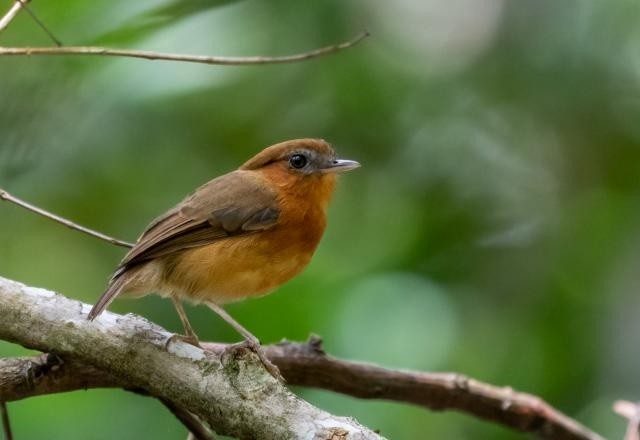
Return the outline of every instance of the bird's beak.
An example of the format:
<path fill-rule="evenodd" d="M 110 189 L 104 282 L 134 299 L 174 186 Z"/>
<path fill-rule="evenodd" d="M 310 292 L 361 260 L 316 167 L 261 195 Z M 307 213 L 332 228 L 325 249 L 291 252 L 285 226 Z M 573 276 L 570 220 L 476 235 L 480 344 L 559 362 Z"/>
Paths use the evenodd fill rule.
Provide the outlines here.
<path fill-rule="evenodd" d="M 339 159 L 331 161 L 327 167 L 322 170 L 325 172 L 340 173 L 355 169 L 360 167 L 361 165 L 358 161 Z"/>

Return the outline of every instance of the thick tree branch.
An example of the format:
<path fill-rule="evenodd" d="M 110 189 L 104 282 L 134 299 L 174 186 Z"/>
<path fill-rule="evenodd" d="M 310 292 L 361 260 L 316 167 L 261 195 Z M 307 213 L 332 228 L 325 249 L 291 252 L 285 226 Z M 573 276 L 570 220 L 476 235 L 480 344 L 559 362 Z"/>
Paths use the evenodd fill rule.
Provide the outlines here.
<path fill-rule="evenodd" d="M 255 354 L 247 349 L 233 346 L 221 352 L 209 352 L 172 338 L 172 334 L 142 318 L 131 315 L 121 316 L 108 312 L 91 322 L 86 319 L 90 306 L 43 289 L 33 288 L 0 277 L 0 338 L 42 351 L 57 353 L 65 362 L 60 368 L 72 367 L 74 359 L 107 372 L 117 381 L 145 391 L 197 416 L 222 434 L 242 438 L 281 439 L 313 438 L 318 440 L 331 439 L 339 434 L 351 440 L 383 438 L 349 418 L 336 417 L 323 411 L 296 397 L 266 372 Z M 0 400 L 9 400 L 3 391 Z"/>
<path fill-rule="evenodd" d="M 68 356 L 63 363 L 57 356 L 46 353 L 32 357 L 0 358 L 0 401 L 8 402 L 44 394 L 50 394 L 71 391 L 80 389 L 121 387 L 126 388 L 125 384 L 112 375 L 91 365 Z"/>
<path fill-rule="evenodd" d="M 352 39 L 342 43 L 316 49 L 311 51 L 290 55 L 270 57 L 264 56 L 236 57 L 211 56 L 167 53 L 148 51 L 110 48 L 86 46 L 44 47 L 0 47 L 0 56 L 72 55 L 77 56 L 107 56 L 137 58 L 151 60 L 160 60 L 186 62 L 214 65 L 250 65 L 279 64 L 303 61 L 337 52 L 352 47 L 368 36 L 368 32 L 363 32 Z"/>
<path fill-rule="evenodd" d="M 509 388 L 500 388 L 452 373 L 425 373 L 391 370 L 368 364 L 338 360 L 325 354 L 318 338 L 312 338 L 306 343 L 285 342 L 266 347 L 267 357 L 278 367 L 289 384 L 326 389 L 362 398 L 375 398 L 409 403 L 435 410 L 456 410 L 468 413 L 486 420 L 491 420 L 520 431 L 534 433 L 543 439 L 601 440 L 600 436 L 559 412 L 537 397 L 516 392 Z M 0 397 L 10 401 L 38 395 L 88 388 L 107 387 L 131 388 L 132 384 L 118 377 L 109 374 L 73 357 L 61 364 L 49 356 L 43 355 L 30 358 L 0 359 Z M 230 351 L 230 345 L 205 342 L 204 347 L 215 357 L 222 357 Z"/>
<path fill-rule="evenodd" d="M 0 402 L 7 402 L 40 395 L 57 393 L 92 388 L 111 388 L 115 387 L 128 389 L 132 386 L 119 380 L 114 376 L 76 359 L 68 358 L 64 361 L 54 354 L 42 354 L 32 357 L 0 358 Z M 214 439 L 196 418 L 188 412 L 167 401 L 161 401 L 189 431 L 193 432 L 196 440 L 209 440 Z M 138 393 L 138 390 L 131 390 Z"/>

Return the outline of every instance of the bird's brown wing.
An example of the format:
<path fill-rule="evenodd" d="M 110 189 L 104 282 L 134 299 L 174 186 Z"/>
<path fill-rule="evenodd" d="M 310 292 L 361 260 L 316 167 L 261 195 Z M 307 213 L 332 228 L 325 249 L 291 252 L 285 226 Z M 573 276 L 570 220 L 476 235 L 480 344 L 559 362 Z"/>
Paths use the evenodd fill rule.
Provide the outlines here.
<path fill-rule="evenodd" d="M 250 172 L 236 171 L 215 179 L 202 186 L 177 206 L 152 222 L 120 264 L 120 267 L 131 267 L 146 261 L 190 248 L 206 245 L 216 240 L 231 236 L 265 230 L 275 225 L 279 215 L 279 208 L 275 192 L 264 185 L 262 181 Z"/>
<path fill-rule="evenodd" d="M 143 233 L 134 246 L 124 258 L 112 277 L 106 290 L 89 313 L 89 319 L 93 319 L 99 315 L 121 291 L 125 287 L 127 270 L 145 262 L 187 249 L 206 245 L 218 240 L 268 229 L 276 225 L 280 211 L 276 193 L 265 185 L 259 177 L 248 171 L 235 171 L 210 181 L 202 186 L 175 207 L 153 221 Z"/>

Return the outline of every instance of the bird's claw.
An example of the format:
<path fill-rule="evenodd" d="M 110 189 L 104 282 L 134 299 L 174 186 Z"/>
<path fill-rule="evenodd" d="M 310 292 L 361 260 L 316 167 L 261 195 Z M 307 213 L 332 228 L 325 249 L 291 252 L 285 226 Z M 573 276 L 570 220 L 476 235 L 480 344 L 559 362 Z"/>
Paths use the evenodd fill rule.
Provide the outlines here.
<path fill-rule="evenodd" d="M 190 335 L 174 334 L 166 341 L 165 347 L 168 347 L 172 342 L 179 341 L 187 343 L 196 347 L 204 349 L 200 344 L 198 337 L 194 334 Z"/>

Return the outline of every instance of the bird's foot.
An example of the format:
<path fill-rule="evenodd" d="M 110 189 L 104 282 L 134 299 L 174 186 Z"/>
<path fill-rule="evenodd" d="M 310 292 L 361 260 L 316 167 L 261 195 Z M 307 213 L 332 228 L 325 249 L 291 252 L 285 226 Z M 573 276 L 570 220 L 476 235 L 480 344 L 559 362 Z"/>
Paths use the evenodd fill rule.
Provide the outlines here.
<path fill-rule="evenodd" d="M 206 302 L 207 306 L 210 308 L 245 338 L 244 342 L 239 344 L 250 349 L 256 353 L 264 366 L 272 376 L 282 383 L 286 382 L 285 381 L 277 367 L 268 359 L 260 342 L 255 336 L 236 321 L 219 305 L 213 302 Z"/>
<path fill-rule="evenodd" d="M 255 338 L 251 339 L 248 338 L 238 344 L 234 344 L 235 347 L 245 347 L 256 353 L 264 367 L 275 379 L 284 384 L 286 382 L 284 378 L 281 374 L 277 366 L 272 363 L 267 357 L 264 349 L 259 340 Z"/>

